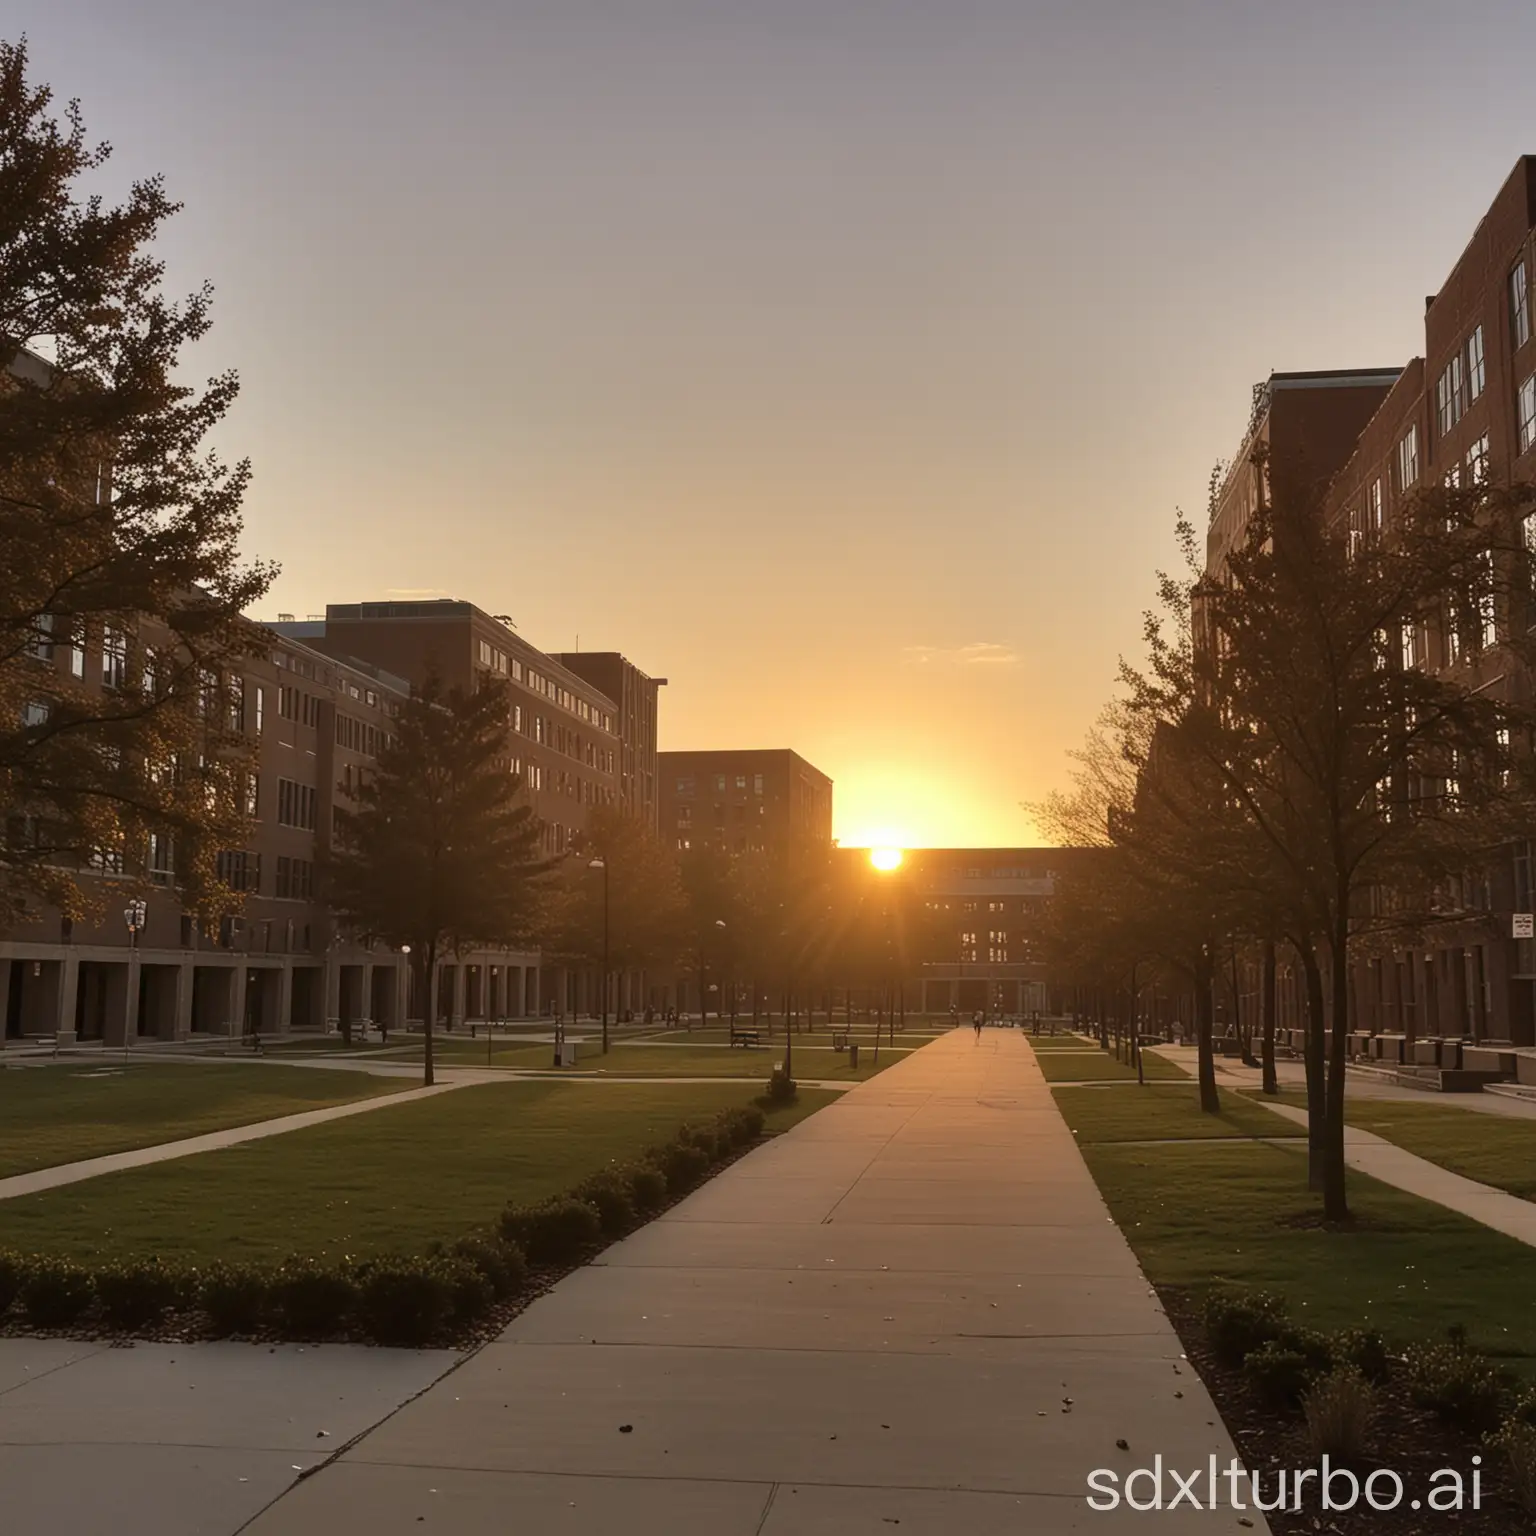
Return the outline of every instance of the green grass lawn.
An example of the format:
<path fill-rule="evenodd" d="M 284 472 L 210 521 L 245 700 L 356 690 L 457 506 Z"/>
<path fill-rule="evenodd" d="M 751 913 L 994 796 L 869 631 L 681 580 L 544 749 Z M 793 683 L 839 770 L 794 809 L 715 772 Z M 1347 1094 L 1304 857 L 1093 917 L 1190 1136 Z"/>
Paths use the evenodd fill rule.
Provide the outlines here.
<path fill-rule="evenodd" d="M 1197 1084 L 1165 1084 L 1134 1092 L 1115 1087 L 1060 1087 L 1053 1090 L 1057 1105 L 1081 1145 L 1198 1138 L 1297 1137 L 1306 1135 L 1303 1129 L 1261 1107 L 1243 1094 L 1218 1089 L 1222 1110 L 1217 1116 L 1199 1113 Z"/>
<path fill-rule="evenodd" d="M 120 1063 L 106 1057 L 91 1064 L 0 1070 L 0 1177 L 133 1149 L 409 1088 L 413 1081 L 352 1072 L 260 1063 Z"/>
<path fill-rule="evenodd" d="M 1047 1082 L 1135 1081 L 1137 1075 L 1135 1068 L 1116 1059 L 1112 1054 L 1097 1050 L 1082 1052 L 1039 1052 L 1037 1060 Z M 1184 1080 L 1190 1076 L 1182 1068 L 1150 1051 L 1143 1052 L 1145 1076 L 1150 1081 Z"/>
<path fill-rule="evenodd" d="M 1489 1114 L 1435 1102 L 1404 1102 L 1346 1098 L 1346 1117 L 1348 1124 L 1379 1135 L 1410 1152 L 1458 1174 L 1529 1200 L 1536 1200 L 1536 1119 Z M 1281 1101 L 1304 1107 L 1305 1095 L 1287 1093 Z"/>
<path fill-rule="evenodd" d="M 0 1202 L 0 1248 L 74 1255 L 158 1255 L 171 1261 L 278 1260 L 292 1253 L 334 1256 L 396 1250 L 417 1251 L 434 1239 L 449 1240 L 494 1218 L 508 1201 L 531 1201 L 565 1190 L 614 1159 L 624 1160 L 671 1134 L 680 1122 L 751 1101 L 752 1091 L 742 1086 L 588 1085 L 552 1082 L 517 1082 L 477 1086 L 220 1151 L 100 1177 L 48 1192 Z M 834 1093 L 804 1090 L 794 1108 L 769 1116 L 770 1127 L 781 1129 L 828 1103 Z"/>
<path fill-rule="evenodd" d="M 605 1058 L 597 1041 L 578 1042 L 577 1069 L 583 1071 L 600 1071 L 616 1076 L 650 1076 L 667 1077 L 720 1076 L 765 1082 L 774 1065 L 784 1058 L 784 1040 L 782 1034 L 758 1047 L 728 1049 L 723 1045 L 703 1042 L 651 1044 L 635 1041 L 615 1041 Z M 882 1041 L 877 1065 L 874 1060 L 870 1041 L 860 1041 L 860 1063 L 856 1072 L 850 1067 L 848 1053 L 832 1051 L 824 1038 L 809 1035 L 794 1040 L 792 1068 L 797 1079 L 863 1081 L 911 1052 L 904 1048 L 893 1050 Z M 550 1044 L 496 1046 L 492 1046 L 491 1065 L 529 1070 L 552 1069 L 553 1048 Z M 487 1065 L 486 1043 L 457 1040 L 434 1042 L 434 1060 L 440 1064 Z M 396 1060 L 419 1062 L 423 1053 L 418 1046 Z"/>
<path fill-rule="evenodd" d="M 1044 1035 L 1039 1036 L 1027 1035 L 1030 1045 L 1038 1051 L 1098 1049 L 1098 1041 L 1083 1036 L 1064 1034 L 1054 1036 Z"/>
<path fill-rule="evenodd" d="M 1082 1094 L 1075 1109 L 1085 1158 L 1114 1216 L 1152 1282 L 1200 1293 L 1221 1279 L 1273 1290 L 1287 1297 L 1296 1318 L 1315 1327 L 1374 1326 L 1395 1341 L 1443 1337 L 1448 1326 L 1462 1323 L 1476 1347 L 1504 1357 L 1525 1373 L 1536 1368 L 1536 1250 L 1435 1205 L 1352 1172 L 1349 1187 L 1355 1221 L 1348 1230 L 1326 1230 L 1319 1222 L 1319 1201 L 1306 1189 L 1304 1152 L 1251 1141 L 1146 1148 L 1097 1144 L 1090 1123 L 1097 1112 L 1106 1133 L 1122 1110 L 1123 1092 L 1101 1091 L 1095 1100 Z M 1197 1135 L 1201 1116 L 1192 1095 L 1181 1095 L 1187 1125 L 1165 1117 L 1162 1132 L 1171 1138 Z"/>

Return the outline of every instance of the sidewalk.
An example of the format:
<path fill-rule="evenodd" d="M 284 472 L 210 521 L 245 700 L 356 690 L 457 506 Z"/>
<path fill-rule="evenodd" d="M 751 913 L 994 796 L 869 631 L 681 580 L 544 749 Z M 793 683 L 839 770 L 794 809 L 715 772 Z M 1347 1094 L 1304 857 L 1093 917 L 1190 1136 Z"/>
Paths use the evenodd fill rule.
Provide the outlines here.
<path fill-rule="evenodd" d="M 332 1536 L 336 1530 L 490 1536 L 521 1530 L 545 1536 L 880 1536 L 987 1536 L 1140 1530 L 1144 1516 L 1096 1513 L 1085 1504 L 1087 1474 L 1166 1461 L 1188 1469 L 1233 1457 L 1231 1441 L 1100 1197 L 1020 1034 L 991 1030 L 977 1043 L 967 1030 L 935 1041 L 734 1165 L 687 1200 L 534 1303 L 502 1336 L 315 1475 L 288 1491 L 249 1527 L 250 1536 Z M 1174 1536 L 1265 1528 L 1231 1512 L 1163 1514 L 1157 1528 Z"/>

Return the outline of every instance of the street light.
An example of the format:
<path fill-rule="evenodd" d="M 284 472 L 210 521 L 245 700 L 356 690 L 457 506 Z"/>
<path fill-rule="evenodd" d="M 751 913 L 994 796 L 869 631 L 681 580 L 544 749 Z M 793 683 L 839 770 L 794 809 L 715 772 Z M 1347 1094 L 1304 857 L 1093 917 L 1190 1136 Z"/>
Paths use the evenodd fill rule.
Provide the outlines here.
<path fill-rule="evenodd" d="M 730 1027 L 731 1034 L 734 1038 L 735 1023 L 734 976 L 733 979 L 732 1012 Z M 715 919 L 714 927 L 723 934 L 727 928 L 727 924 L 724 919 Z M 717 1007 L 717 1018 L 723 1018 L 723 1009 Z M 710 986 L 711 991 L 719 990 L 715 983 Z M 707 1018 L 702 1021 L 707 1028 Z"/>
<path fill-rule="evenodd" d="M 146 924 L 147 914 L 147 902 L 141 898 L 135 898 L 128 903 L 123 912 L 124 921 L 130 936 L 130 968 L 131 984 L 136 983 L 137 978 L 132 976 L 132 964 L 136 960 L 139 934 Z M 125 1061 L 128 1053 L 129 1037 L 127 1023 L 129 1010 L 125 1004 L 123 1042 Z M 137 1028 L 137 1008 L 133 1012 Z"/>
<path fill-rule="evenodd" d="M 603 963 L 602 986 L 602 1053 L 606 1055 L 609 1051 L 608 997 L 610 946 L 610 891 L 608 866 L 604 857 L 600 855 L 590 860 L 588 868 L 603 870 Z"/>

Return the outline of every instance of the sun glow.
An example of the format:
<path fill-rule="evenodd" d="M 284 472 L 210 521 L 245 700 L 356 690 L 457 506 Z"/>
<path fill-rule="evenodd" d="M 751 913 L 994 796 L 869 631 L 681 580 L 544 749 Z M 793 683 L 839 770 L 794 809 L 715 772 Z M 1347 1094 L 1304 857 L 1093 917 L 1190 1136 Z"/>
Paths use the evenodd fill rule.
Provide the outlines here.
<path fill-rule="evenodd" d="M 892 847 L 872 848 L 869 855 L 871 865 L 877 870 L 883 872 L 892 872 L 900 866 L 904 856 L 901 849 Z"/>

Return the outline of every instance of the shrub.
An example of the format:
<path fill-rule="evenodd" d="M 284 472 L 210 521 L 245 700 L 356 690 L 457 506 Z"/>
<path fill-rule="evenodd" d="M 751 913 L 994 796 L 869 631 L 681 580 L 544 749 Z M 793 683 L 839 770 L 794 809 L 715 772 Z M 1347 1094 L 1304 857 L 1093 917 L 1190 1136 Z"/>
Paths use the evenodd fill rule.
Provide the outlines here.
<path fill-rule="evenodd" d="M 527 1281 L 527 1264 L 521 1249 L 494 1236 L 460 1238 L 452 1247 L 451 1256 L 474 1266 L 491 1286 L 493 1299 L 503 1300 L 518 1293 Z"/>
<path fill-rule="evenodd" d="M 665 1203 L 668 1191 L 668 1182 L 665 1174 L 658 1166 L 642 1165 L 629 1170 L 627 1177 L 632 1201 L 636 1211 L 642 1215 L 648 1215 L 660 1210 Z"/>
<path fill-rule="evenodd" d="M 1449 1425 L 1475 1435 L 1487 1434 L 1499 1429 L 1512 1396 L 1508 1379 L 1485 1359 L 1454 1343 L 1417 1346 L 1408 1352 L 1406 1364 L 1410 1396 L 1417 1405 L 1429 1409 Z"/>
<path fill-rule="evenodd" d="M 657 1163 L 665 1177 L 668 1190 L 681 1195 L 696 1187 L 709 1172 L 710 1160 L 696 1145 L 674 1142 L 663 1148 L 657 1153 Z"/>
<path fill-rule="evenodd" d="M 1348 1463 L 1360 1463 L 1368 1450 L 1376 1403 L 1376 1389 L 1355 1365 L 1344 1365 L 1315 1380 L 1302 1396 L 1301 1403 L 1306 1422 L 1309 1444 L 1314 1455 L 1335 1458 Z"/>
<path fill-rule="evenodd" d="M 1214 1290 L 1206 1299 L 1204 1306 L 1204 1321 L 1213 1351 L 1222 1362 L 1230 1366 L 1241 1366 L 1249 1353 L 1278 1338 L 1287 1328 L 1284 1299 L 1270 1293 L 1227 1290 Z"/>
<path fill-rule="evenodd" d="M 0 1250 L 0 1317 L 3 1317 L 19 1294 L 25 1270 L 24 1262 L 19 1255 L 5 1250 Z"/>
<path fill-rule="evenodd" d="M 211 1266 L 200 1275 L 197 1288 L 197 1298 L 216 1336 L 256 1333 L 262 1324 L 271 1280 L 264 1272 L 244 1266 L 220 1262 Z"/>
<path fill-rule="evenodd" d="M 1313 1381 L 1328 1371 L 1330 1364 L 1326 1341 L 1322 1336 L 1302 1330 L 1287 1329 L 1284 1334 L 1249 1351 L 1243 1363 L 1244 1373 L 1267 1402 L 1278 1407 L 1296 1407 Z"/>
<path fill-rule="evenodd" d="M 1536 1426 L 1519 1419 L 1511 1419 L 1490 1440 L 1490 1444 L 1503 1452 L 1510 1471 L 1510 1479 L 1520 1505 L 1528 1514 L 1536 1514 Z"/>
<path fill-rule="evenodd" d="M 373 1261 L 363 1272 L 357 1288 L 356 1308 L 358 1319 L 365 1333 L 375 1341 L 385 1345 L 416 1346 L 430 1342 L 443 1332 L 454 1310 L 454 1291 L 447 1264 L 439 1258 L 397 1257 Z"/>
<path fill-rule="evenodd" d="M 353 1315 L 358 1299 L 358 1285 L 355 1276 L 344 1269 L 327 1267 L 313 1261 L 298 1259 L 285 1262 L 273 1277 L 269 1291 L 272 1313 L 287 1335 L 298 1337 L 326 1337 L 340 1332 Z"/>
<path fill-rule="evenodd" d="M 490 1309 L 497 1297 L 493 1284 L 478 1266 L 462 1258 L 451 1257 L 441 1262 L 449 1285 L 451 1300 L 451 1322 L 456 1327 L 465 1327 L 481 1319 Z"/>
<path fill-rule="evenodd" d="M 592 1206 L 597 1212 L 602 1233 L 609 1237 L 621 1237 L 633 1229 L 636 1223 L 636 1212 L 628 1180 L 616 1172 L 606 1169 L 587 1180 L 574 1191 L 576 1196 Z"/>
<path fill-rule="evenodd" d="M 794 1102 L 797 1097 L 797 1084 L 781 1066 L 773 1068 L 765 1097 L 769 1106 L 783 1106 Z"/>
<path fill-rule="evenodd" d="M 601 1225 L 597 1210 L 583 1199 L 565 1198 L 530 1207 L 508 1207 L 500 1218 L 503 1237 L 519 1246 L 532 1264 L 561 1264 L 578 1261 L 601 1236 Z"/>
<path fill-rule="evenodd" d="M 129 1330 L 140 1329 L 158 1320 L 179 1301 L 185 1290 L 185 1279 L 181 1274 L 156 1262 L 130 1262 L 111 1264 L 95 1273 L 95 1286 L 105 1320 L 111 1326 Z"/>
<path fill-rule="evenodd" d="M 41 1259 L 30 1263 L 24 1271 L 19 1290 L 19 1298 L 28 1321 L 37 1327 L 52 1328 L 65 1327 L 77 1321 L 93 1302 L 95 1291 L 91 1274 L 81 1266 L 65 1260 Z"/>
<path fill-rule="evenodd" d="M 1380 1333 L 1373 1330 L 1347 1329 L 1335 1333 L 1330 1340 L 1331 1357 L 1338 1365 L 1352 1367 L 1370 1383 L 1379 1384 L 1386 1380 L 1390 1370 L 1391 1358 L 1385 1341 Z"/>
<path fill-rule="evenodd" d="M 734 1147 L 748 1147 L 761 1136 L 765 1123 L 765 1117 L 761 1109 L 754 1106 L 732 1108 L 723 1113 L 720 1119 L 723 1134 L 728 1136 Z"/>
<path fill-rule="evenodd" d="M 700 1126 L 685 1124 L 680 1126 L 675 1139 L 678 1144 L 695 1147 L 702 1153 L 711 1165 L 724 1153 L 730 1150 L 729 1138 L 722 1138 L 719 1130 L 714 1125 Z"/>

